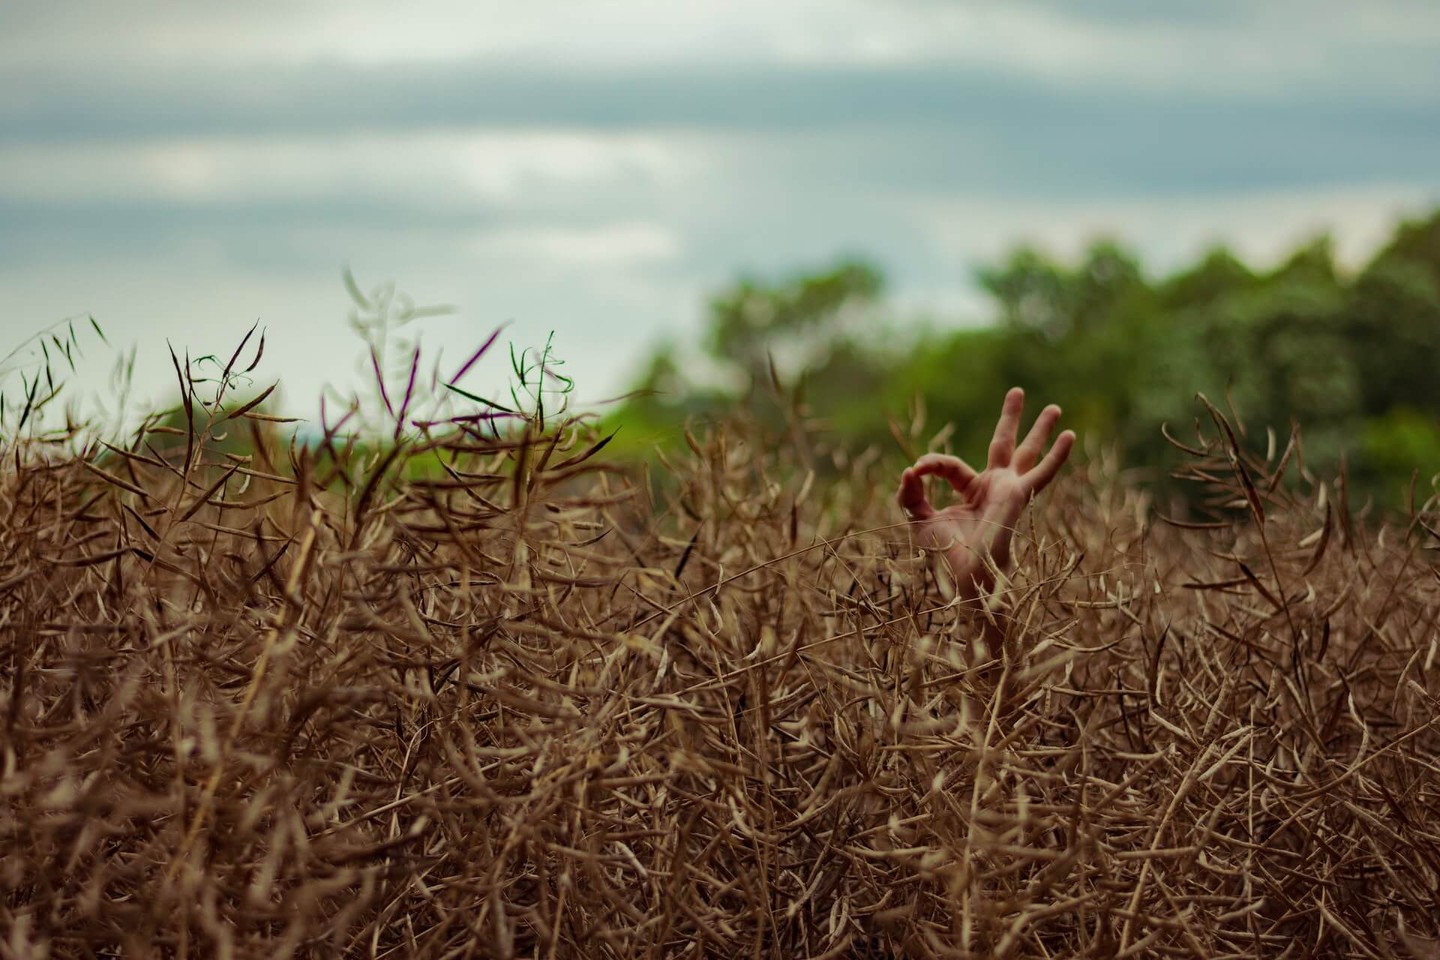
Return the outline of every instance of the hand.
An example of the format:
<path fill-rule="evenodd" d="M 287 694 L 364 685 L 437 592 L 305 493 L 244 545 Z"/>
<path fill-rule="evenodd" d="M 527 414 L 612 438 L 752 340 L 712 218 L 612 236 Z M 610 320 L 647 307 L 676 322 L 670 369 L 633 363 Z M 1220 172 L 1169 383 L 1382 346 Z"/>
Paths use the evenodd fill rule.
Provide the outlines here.
<path fill-rule="evenodd" d="M 995 567 L 1005 571 L 1010 561 L 1010 543 L 1018 520 L 1031 496 L 1047 487 L 1067 460 L 1075 440 L 1074 431 L 1063 431 L 1048 452 L 1041 456 L 1062 411 L 1053 403 L 1042 411 L 1024 440 L 1016 445 L 1025 396 L 1018 386 L 1007 393 L 990 447 L 986 470 L 978 473 L 958 457 L 931 453 L 903 472 L 896 500 L 914 525 L 917 541 L 926 548 L 944 552 L 960 596 L 970 600 L 992 590 L 995 576 L 987 560 L 993 560 Z M 937 511 L 925 494 L 925 476 L 942 476 L 960 496 L 960 501 Z"/>

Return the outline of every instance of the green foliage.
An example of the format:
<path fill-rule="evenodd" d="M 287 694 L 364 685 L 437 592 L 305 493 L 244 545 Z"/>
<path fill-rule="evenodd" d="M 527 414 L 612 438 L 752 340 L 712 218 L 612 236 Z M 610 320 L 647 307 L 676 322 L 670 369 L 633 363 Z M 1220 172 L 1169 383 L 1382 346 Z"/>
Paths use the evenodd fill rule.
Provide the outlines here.
<path fill-rule="evenodd" d="M 1364 424 L 1361 465 L 1362 479 L 1375 488 L 1384 501 L 1391 504 L 1408 501 L 1408 490 L 1415 470 L 1421 474 L 1417 477 L 1418 497 L 1422 502 L 1428 492 L 1426 466 L 1433 473 L 1440 462 L 1440 426 L 1433 415 L 1427 415 L 1406 407 L 1398 407 Z"/>
<path fill-rule="evenodd" d="M 883 276 L 875 266 L 857 261 L 844 261 L 821 273 L 795 276 L 773 284 L 748 278 L 711 300 L 707 348 L 712 356 L 735 367 L 754 381 L 763 380 L 777 352 L 803 352 L 807 346 L 830 339 L 847 311 L 872 303 L 883 290 Z"/>
<path fill-rule="evenodd" d="M 747 277 L 712 299 L 704 347 L 716 377 L 696 377 L 681 367 L 673 344 L 655 354 L 634 398 L 613 418 L 637 439 L 678 440 L 687 421 L 722 417 L 739 405 L 777 430 L 788 413 L 799 413 L 840 445 L 857 450 L 891 442 L 893 420 L 908 420 L 920 399 L 933 427 L 950 424 L 947 445 L 967 456 L 985 449 L 997 400 L 1011 383 L 1066 408 L 1066 424 L 1121 451 L 1161 483 L 1176 453 L 1160 431 L 1165 422 L 1179 435 L 1197 417 L 1196 393 L 1226 399 L 1239 415 L 1250 445 L 1263 449 L 1272 430 L 1283 439 L 1293 422 L 1302 426 L 1306 466 L 1331 471 L 1347 458 L 1355 490 L 1396 507 L 1417 468 L 1424 500 L 1440 467 L 1440 393 L 1433 387 L 1440 364 L 1440 214 L 1401 225 L 1373 260 L 1352 275 L 1338 266 L 1328 237 L 1304 244 L 1276 268 L 1260 271 L 1220 247 L 1166 276 L 1150 277 L 1134 254 L 1110 239 L 1097 242 L 1072 264 L 1025 246 L 977 275 L 995 305 L 995 324 L 912 333 L 895 322 L 881 300 L 885 282 L 878 268 L 853 259 L 770 283 Z"/>
<path fill-rule="evenodd" d="M 614 449 L 620 456 L 644 457 L 656 446 L 675 446 L 684 442 L 684 423 L 720 419 L 742 406 L 760 429 L 782 430 L 797 411 L 782 395 L 781 382 L 817 391 L 813 409 L 825 409 L 847 436 L 862 436 L 877 425 L 869 404 L 856 408 L 858 389 L 881 389 L 891 373 L 876 351 L 865 345 L 878 326 L 874 309 L 883 290 L 883 278 L 877 267 L 861 261 L 845 260 L 823 271 L 771 280 L 748 277 L 711 299 L 705 344 L 707 377 L 684 369 L 675 344 L 662 344 L 653 354 L 625 406 L 611 418 L 613 426 L 622 427 Z"/>

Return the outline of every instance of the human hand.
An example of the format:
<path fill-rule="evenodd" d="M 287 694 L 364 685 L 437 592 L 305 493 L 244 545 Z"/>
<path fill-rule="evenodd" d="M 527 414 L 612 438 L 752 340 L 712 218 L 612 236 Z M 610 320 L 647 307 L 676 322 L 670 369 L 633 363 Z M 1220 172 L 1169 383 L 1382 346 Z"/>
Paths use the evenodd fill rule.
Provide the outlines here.
<path fill-rule="evenodd" d="M 929 453 L 903 472 L 896 500 L 914 526 L 916 539 L 923 547 L 943 552 L 954 578 L 957 591 L 964 599 L 973 599 L 992 590 L 995 578 L 987 559 L 1002 571 L 1010 563 L 1010 546 L 1015 527 L 1030 497 L 1047 487 L 1069 457 L 1075 438 L 1074 431 L 1062 431 L 1047 454 L 1043 451 L 1062 411 L 1053 403 L 1042 410 L 1025 439 L 1016 446 L 1024 401 L 1023 389 L 1015 387 L 1007 393 L 989 450 L 986 469 L 978 473 L 958 457 Z M 944 478 L 960 496 L 959 502 L 937 510 L 926 496 L 925 477 L 934 475 Z"/>

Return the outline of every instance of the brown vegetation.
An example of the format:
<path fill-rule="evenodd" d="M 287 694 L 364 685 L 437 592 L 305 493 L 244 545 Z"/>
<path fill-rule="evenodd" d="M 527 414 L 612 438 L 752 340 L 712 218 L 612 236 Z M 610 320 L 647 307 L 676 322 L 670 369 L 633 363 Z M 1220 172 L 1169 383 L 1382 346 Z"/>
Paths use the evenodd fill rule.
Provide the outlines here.
<path fill-rule="evenodd" d="M 818 480 L 789 448 L 735 431 L 696 441 L 689 457 L 667 464 L 656 508 L 638 477 L 608 468 L 580 426 L 488 431 L 471 418 L 377 454 L 329 442 L 286 451 L 252 409 L 229 418 L 218 404 L 181 436 L 192 455 L 165 457 L 145 430 L 128 446 L 61 455 L 39 438 L 12 442 L 0 478 L 0 956 L 508 957 L 1389 956 L 1424 952 L 1440 917 L 1438 630 L 1440 584 L 1422 525 L 1365 528 L 1334 489 L 1306 475 L 1291 445 L 1249 458 L 1218 413 L 1192 451 L 1192 478 L 1211 487 L 1220 519 L 1210 526 L 1170 527 L 1097 461 L 1073 469 L 1023 521 L 1004 608 L 990 614 L 947 603 L 889 499 L 898 462 L 833 457 Z M 225 453 L 196 436 L 254 428 L 250 454 Z"/>

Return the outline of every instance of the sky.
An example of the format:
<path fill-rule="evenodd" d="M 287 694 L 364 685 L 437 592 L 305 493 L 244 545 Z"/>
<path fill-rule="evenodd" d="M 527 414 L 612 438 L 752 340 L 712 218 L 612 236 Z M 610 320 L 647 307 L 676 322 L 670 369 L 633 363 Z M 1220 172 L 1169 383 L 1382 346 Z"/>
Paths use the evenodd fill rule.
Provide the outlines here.
<path fill-rule="evenodd" d="M 366 290 L 391 281 L 422 304 L 451 304 L 456 312 L 418 325 L 426 352 L 457 365 L 499 325 L 518 348 L 552 342 L 586 404 L 623 392 L 659 341 L 696 342 L 707 297 L 743 273 L 776 276 L 862 254 L 885 268 L 900 313 L 946 324 L 984 323 L 989 308 L 972 283 L 975 270 L 1023 242 L 1071 256 L 1096 236 L 1116 236 L 1161 270 L 1222 242 L 1263 263 L 1322 230 L 1332 233 L 1342 258 L 1361 263 L 1398 219 L 1440 206 L 1440 5 L 1428 0 L 1206 0 L 692 0 L 415 0 L 255 0 L 241 5 L 168 0 L 7 0 L 0 10 L 0 353 L 67 316 L 94 315 L 116 346 L 138 345 L 137 379 L 161 392 L 171 383 L 166 340 L 183 354 L 227 353 L 257 320 L 268 334 L 262 377 L 281 380 L 287 409 L 309 417 L 325 383 L 347 392 L 362 380 L 363 344 L 347 322 L 346 266 Z M 497 352 L 468 375 L 475 390 L 498 390 L 507 368 Z"/>

